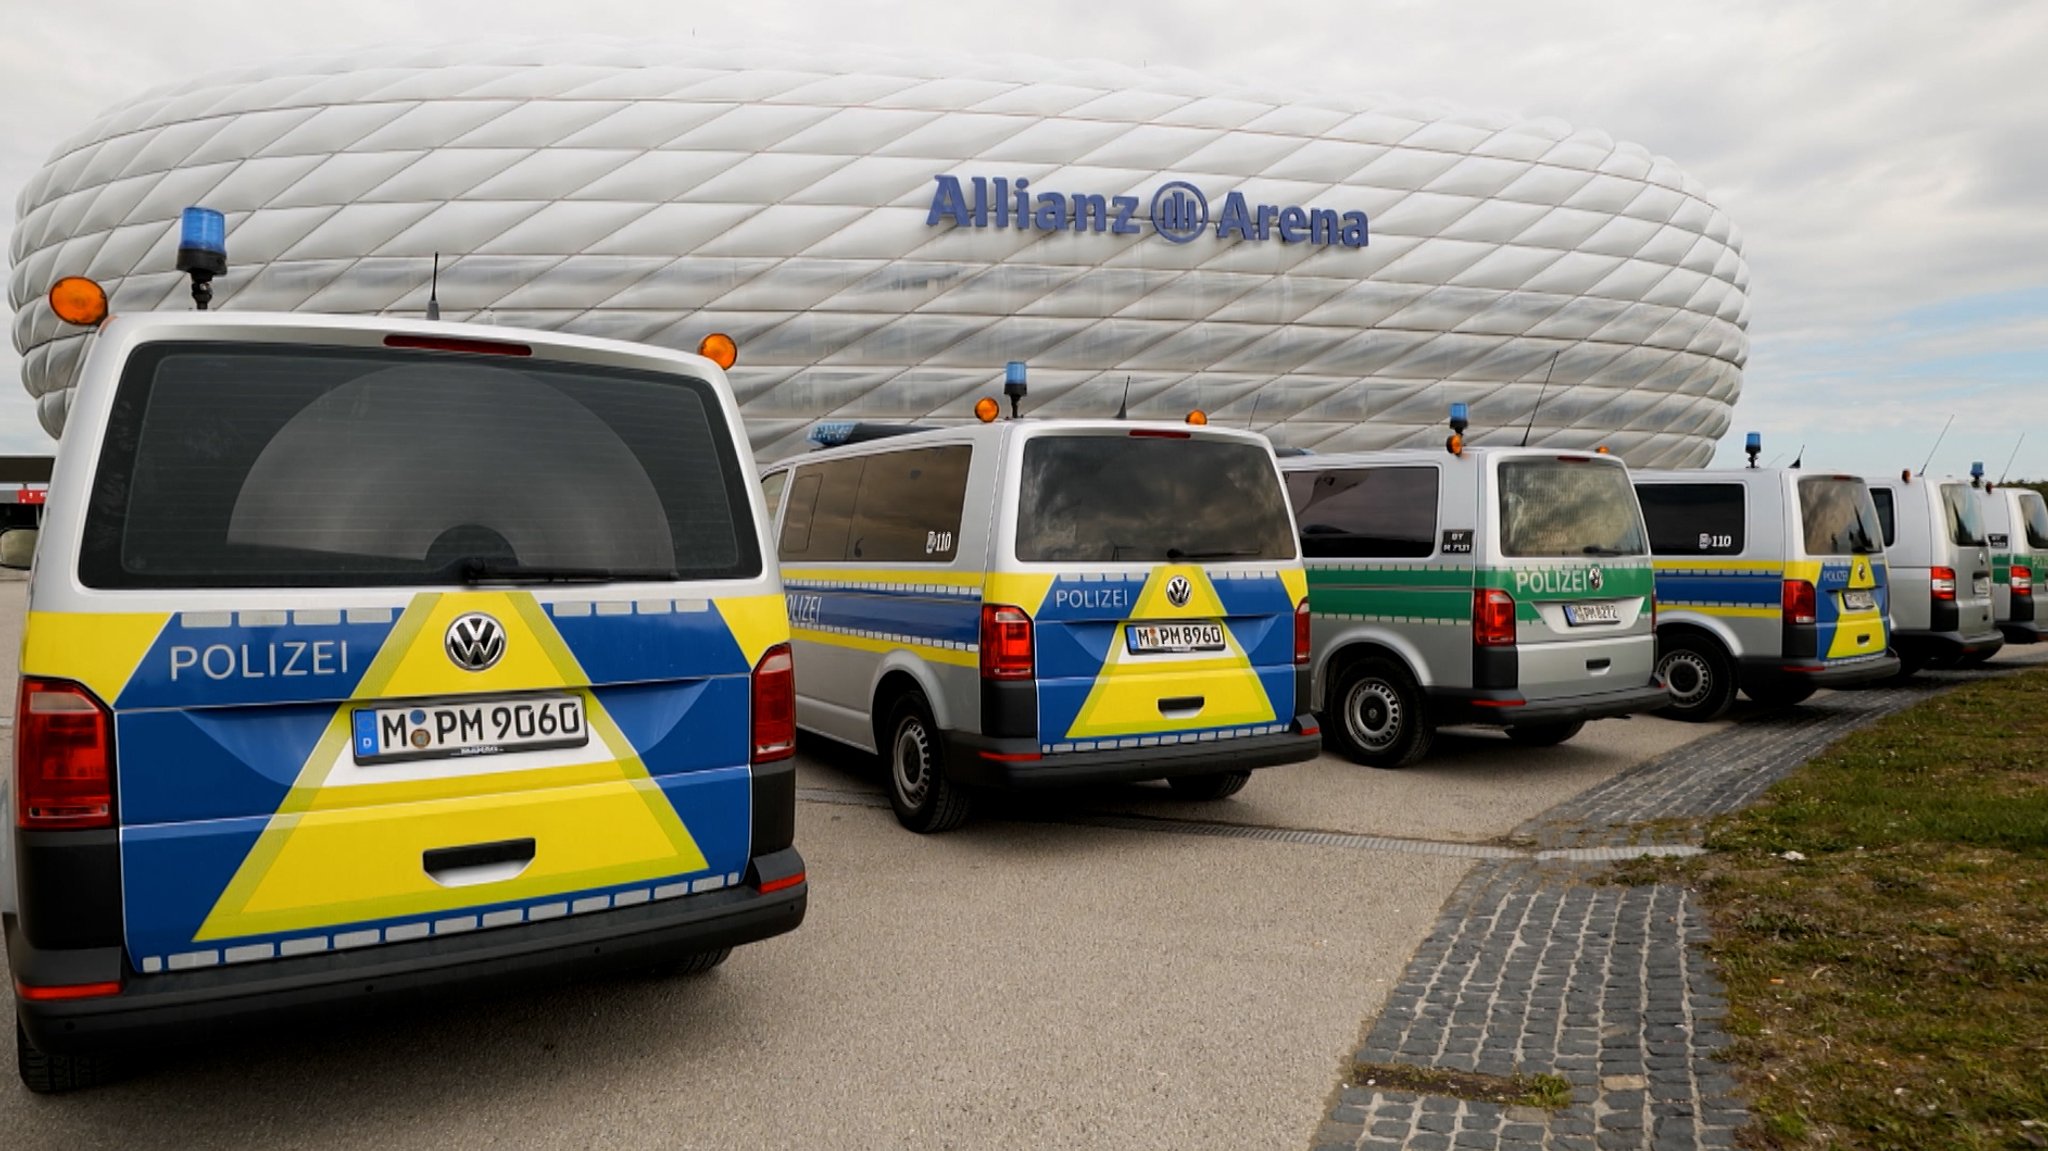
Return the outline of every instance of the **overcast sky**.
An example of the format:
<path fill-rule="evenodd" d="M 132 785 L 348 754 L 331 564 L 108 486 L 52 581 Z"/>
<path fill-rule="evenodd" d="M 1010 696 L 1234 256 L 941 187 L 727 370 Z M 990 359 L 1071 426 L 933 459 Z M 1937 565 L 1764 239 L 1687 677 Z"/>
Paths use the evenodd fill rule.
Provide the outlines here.
<path fill-rule="evenodd" d="M 2048 477 L 2048 59 L 2048 4 L 2005 2 L 1624 2 L 1308 0 L 1262 5 L 1197 0 L 1121 5 L 1092 0 L 699 3 L 354 0 L 353 4 L 236 0 L 190 4 L 97 0 L 43 6 L 12 0 L 0 46 L 0 188 L 11 224 L 16 194 L 55 146 L 112 104 L 187 75 L 281 56 L 392 42 L 443 43 L 481 34 L 885 44 L 1104 58 L 1141 66 L 1169 65 L 1297 87 L 1427 97 L 1602 129 L 1676 160 L 1739 224 L 1752 272 L 1752 350 L 1740 403 L 1716 463 L 1736 463 L 1744 430 L 1764 432 L 1767 460 L 1804 444 L 1807 467 L 1881 472 L 1921 464 L 1948 415 L 1957 416 L 1933 470 L 1962 471 L 1979 458 L 1996 474 L 2026 429 L 2014 476 Z M 46 450 L 10 342 L 0 342 L 0 451 Z"/>

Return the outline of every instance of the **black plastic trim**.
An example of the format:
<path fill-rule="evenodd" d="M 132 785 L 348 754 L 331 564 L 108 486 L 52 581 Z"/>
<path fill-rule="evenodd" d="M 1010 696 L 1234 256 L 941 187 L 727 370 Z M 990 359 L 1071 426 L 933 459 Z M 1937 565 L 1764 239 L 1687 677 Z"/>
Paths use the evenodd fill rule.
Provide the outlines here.
<path fill-rule="evenodd" d="M 1433 723 L 1442 725 L 1514 726 L 1537 722 L 1559 722 L 1596 719 L 1656 710 L 1670 703 L 1667 686 L 1653 679 L 1644 685 L 1599 693 L 1544 700 L 1528 700 L 1517 692 L 1452 688 L 1425 688 Z"/>
<path fill-rule="evenodd" d="M 2004 636 L 1996 629 L 1978 635 L 1968 636 L 1953 628 L 1945 630 L 1894 629 L 1891 639 L 1893 648 L 1908 660 L 1922 664 L 1979 655 L 1990 655 L 2004 646 Z"/>
<path fill-rule="evenodd" d="M 1823 687 L 1837 688 L 1889 679 L 1899 671 L 1900 660 L 1888 653 L 1845 661 L 1826 662 L 1816 665 L 1810 660 L 1790 661 L 1780 657 L 1746 657 L 1737 661 L 1738 684 L 1745 688 L 1755 685 L 1761 688 L 1780 683 L 1797 682 Z"/>
<path fill-rule="evenodd" d="M 86 830 L 13 830 L 19 901 L 17 906 L 24 933 L 37 947 L 67 949 L 121 945 L 123 937 L 119 835 L 114 828 Z"/>
<path fill-rule="evenodd" d="M 958 782 L 976 786 L 1026 790 L 1077 785 L 1154 780 L 1171 777 L 1222 773 L 1307 761 L 1321 752 L 1320 728 L 1313 716 L 1301 715 L 1288 732 L 1272 735 L 1138 748 L 1044 754 L 1035 741 L 992 740 L 958 732 L 945 733 L 948 775 Z M 985 754 L 1033 758 L 990 759 Z"/>
<path fill-rule="evenodd" d="M 794 840 L 796 799 L 796 772 L 794 756 L 752 767 L 751 789 L 752 827 L 751 851 L 757 857 L 788 848 Z"/>
<path fill-rule="evenodd" d="M 1519 687 L 1519 660 L 1517 647 L 1512 645 L 1484 646 L 1474 643 L 1473 648 L 1473 687 L 1479 691 L 1511 691 Z"/>
<path fill-rule="evenodd" d="M 1036 681 L 1031 679 L 1003 680 L 983 677 L 980 681 L 981 721 L 982 734 L 987 738 L 1002 739 L 1010 738 L 1036 740 L 1038 733 L 1038 699 Z"/>

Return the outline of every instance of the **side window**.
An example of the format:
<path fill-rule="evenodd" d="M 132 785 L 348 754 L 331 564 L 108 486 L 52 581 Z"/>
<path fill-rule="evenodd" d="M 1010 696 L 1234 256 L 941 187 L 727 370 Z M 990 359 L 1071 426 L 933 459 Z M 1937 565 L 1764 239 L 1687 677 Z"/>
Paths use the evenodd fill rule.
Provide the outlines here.
<path fill-rule="evenodd" d="M 1428 558 L 1437 550 L 1438 470 L 1430 467 L 1379 467 L 1315 472 L 1294 470 L 1286 474 L 1289 497 L 1299 525 L 1303 556 L 1311 558 Z"/>
<path fill-rule="evenodd" d="M 1889 488 L 1873 487 L 1871 493 L 1877 512 L 1883 536 L 1883 542 L 1886 547 L 1892 547 L 1896 543 L 1895 512 L 1895 495 Z"/>
<path fill-rule="evenodd" d="M 846 542 L 851 525 L 853 505 L 863 461 L 859 459 L 846 459 L 798 468 L 792 481 L 778 549 L 782 561 L 812 561 L 835 562 L 846 559 Z"/>
<path fill-rule="evenodd" d="M 1691 484 L 1638 484 L 1636 489 L 1648 530 L 1653 555 L 1739 555 L 1745 548 L 1745 488 L 1739 484 Z"/>
<path fill-rule="evenodd" d="M 772 524 L 777 514 L 782 493 L 787 483 L 789 475 L 788 471 L 778 471 L 765 477 L 762 483 L 766 512 Z"/>
<path fill-rule="evenodd" d="M 950 562 L 955 556 L 972 452 L 969 445 L 952 445 L 884 453 L 867 457 L 860 477 L 847 558 L 867 563 Z"/>

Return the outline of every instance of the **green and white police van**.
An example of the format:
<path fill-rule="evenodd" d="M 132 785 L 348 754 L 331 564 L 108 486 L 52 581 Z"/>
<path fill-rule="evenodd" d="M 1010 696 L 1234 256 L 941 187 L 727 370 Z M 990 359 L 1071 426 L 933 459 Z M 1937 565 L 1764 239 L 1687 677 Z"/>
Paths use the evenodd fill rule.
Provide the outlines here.
<path fill-rule="evenodd" d="M 1281 461 L 1307 567 L 1313 632 L 1312 694 L 1328 743 L 1356 762 L 1389 769 L 1423 758 L 1439 726 L 1473 724 L 1505 727 L 1510 739 L 1532 747 L 1556 744 L 1577 735 L 1587 720 L 1657 709 L 1669 699 L 1656 674 L 1651 562 L 1641 519 L 1623 461 L 1595 451 L 1468 447 L 1454 433 L 1449 449 L 1290 456 Z M 1463 405 L 1454 405 L 1453 428 L 1463 431 Z"/>
<path fill-rule="evenodd" d="M 2037 612 L 2034 584 L 2048 572 L 2048 501 L 2037 491 L 2023 486 L 1988 485 L 1983 503 L 1985 535 L 1992 553 L 1994 610 L 1995 622 L 2009 644 L 2024 645 L 2042 641 L 2044 621 Z"/>
<path fill-rule="evenodd" d="M 14 989 L 19 1073 L 33 1092 L 83 1088 L 105 1074 L 105 1056 L 252 1023 L 431 997 L 621 965 L 701 972 L 741 945 L 798 927 L 809 892 L 794 830 L 794 690 L 787 617 L 747 439 L 721 366 L 704 357 L 569 335 L 397 319 L 213 313 L 103 315 L 81 366 L 29 579 L 12 778 L 0 794 L 0 909 Z"/>
<path fill-rule="evenodd" d="M 943 832 L 968 818 L 976 791 L 1163 779 L 1188 798 L 1217 799 L 1239 791 L 1255 768 L 1310 759 L 1320 750 L 1316 722 L 1306 709 L 1308 595 L 1272 448 L 1262 436 L 1214 427 L 1119 420 L 996 419 L 993 399 L 977 407 L 984 422 L 930 429 L 827 425 L 816 436 L 832 446 L 770 466 L 762 477 L 771 507 L 778 507 L 779 549 L 797 658 L 797 723 L 802 729 L 881 756 L 888 770 L 888 795 L 902 825 L 916 832 Z"/>
<path fill-rule="evenodd" d="M 1988 660 L 2006 642 L 1994 619 L 1993 551 L 1987 539 L 1980 465 L 1978 478 L 1930 477 L 1904 472 L 1886 477 L 1866 477 L 1883 534 L 1891 581 L 1892 642 L 1904 675 L 1923 668 L 1945 668 Z"/>
<path fill-rule="evenodd" d="M 1891 590 L 1877 510 L 1863 481 L 1856 477 L 1753 467 L 1746 469 L 1635 471 L 1634 479 L 1655 554 L 1660 674 L 1671 690 L 1670 717 L 1691 722 L 1716 719 L 1728 710 L 1738 689 L 1760 704 L 1789 707 L 1823 688 L 1867 683 L 1897 674 L 1898 662 L 1889 652 L 1887 613 Z M 1761 450 L 1760 436 L 1749 434 L 1752 461 Z"/>

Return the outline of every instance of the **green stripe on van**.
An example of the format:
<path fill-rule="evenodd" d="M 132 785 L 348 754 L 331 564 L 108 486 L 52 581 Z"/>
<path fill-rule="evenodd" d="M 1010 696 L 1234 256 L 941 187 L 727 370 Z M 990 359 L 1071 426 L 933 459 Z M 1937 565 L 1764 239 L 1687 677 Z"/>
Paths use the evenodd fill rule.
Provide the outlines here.
<path fill-rule="evenodd" d="M 1649 564 L 1582 564 L 1493 568 L 1454 567 L 1443 565 L 1382 563 L 1339 566 L 1311 564 L 1307 572 L 1312 612 L 1325 617 L 1359 617 L 1441 623 L 1470 623 L 1472 591 L 1476 588 L 1501 588 L 1516 596 L 1519 619 L 1539 619 L 1534 605 L 1540 602 L 1574 602 L 1592 599 L 1648 597 L 1653 593 L 1654 573 Z M 1599 569 L 1599 588 L 1592 588 L 1594 568 Z"/>

